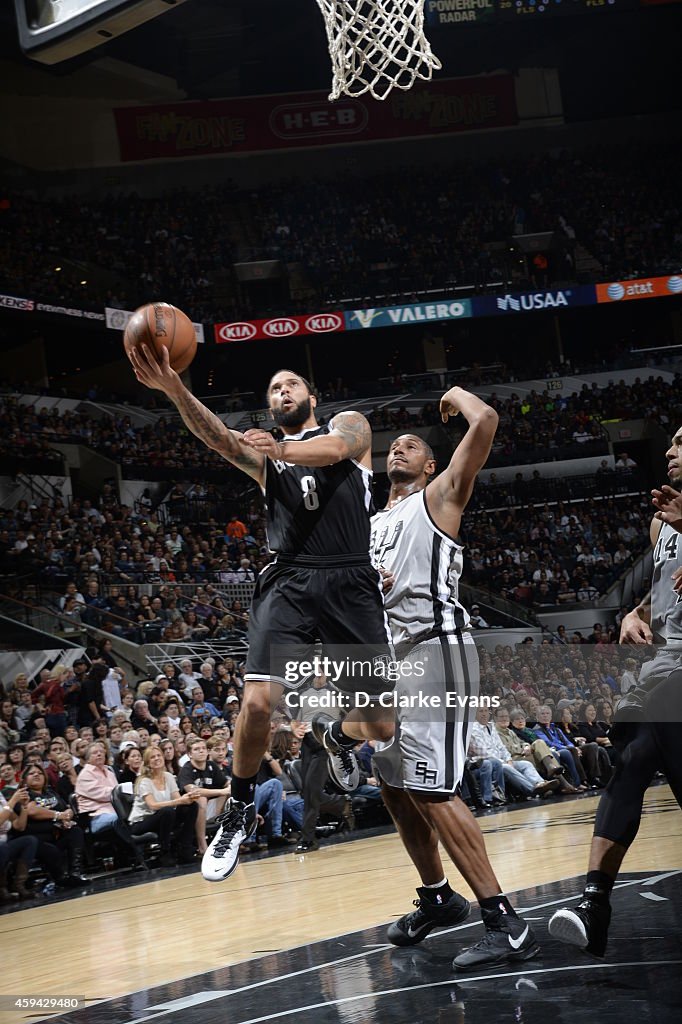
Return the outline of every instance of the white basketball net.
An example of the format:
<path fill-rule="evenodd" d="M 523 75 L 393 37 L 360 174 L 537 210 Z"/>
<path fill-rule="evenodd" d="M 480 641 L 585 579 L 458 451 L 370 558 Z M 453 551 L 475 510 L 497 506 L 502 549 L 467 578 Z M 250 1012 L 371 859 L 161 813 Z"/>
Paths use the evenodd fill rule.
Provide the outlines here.
<path fill-rule="evenodd" d="M 368 92 L 376 99 L 384 100 L 393 87 L 408 90 L 417 79 L 431 80 L 433 71 L 441 68 L 441 63 L 434 55 L 424 32 L 424 0 L 316 0 L 324 17 L 333 71 L 333 84 L 329 100 L 337 100 L 341 95 L 358 96 Z"/>

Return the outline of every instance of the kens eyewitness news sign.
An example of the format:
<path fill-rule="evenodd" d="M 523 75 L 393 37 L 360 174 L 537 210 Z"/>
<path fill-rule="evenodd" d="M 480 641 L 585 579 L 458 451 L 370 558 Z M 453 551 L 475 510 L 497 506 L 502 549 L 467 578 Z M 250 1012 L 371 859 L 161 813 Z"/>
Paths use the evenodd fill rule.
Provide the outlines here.
<path fill-rule="evenodd" d="M 34 299 L 0 294 L 0 308 L 12 309 L 27 312 L 32 312 L 35 307 Z"/>
<path fill-rule="evenodd" d="M 342 332 L 346 329 L 343 312 L 328 312 L 303 316 L 287 316 L 249 321 L 239 321 L 214 325 L 215 342 L 219 344 L 231 342 L 285 338 L 294 336 L 317 335 Z"/>

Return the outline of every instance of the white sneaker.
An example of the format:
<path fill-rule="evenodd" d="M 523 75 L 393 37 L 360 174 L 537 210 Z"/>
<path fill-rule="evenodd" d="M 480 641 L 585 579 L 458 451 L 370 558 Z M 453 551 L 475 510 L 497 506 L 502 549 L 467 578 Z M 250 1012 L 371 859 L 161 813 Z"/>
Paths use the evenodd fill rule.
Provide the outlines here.
<path fill-rule="evenodd" d="M 238 864 L 240 847 L 255 831 L 257 819 L 254 803 L 247 804 L 231 799 L 227 810 L 214 819 L 220 823 L 220 827 L 210 845 L 203 856 L 201 868 L 204 879 L 211 881 L 220 881 L 226 879 L 234 871 Z"/>
<path fill-rule="evenodd" d="M 340 792 L 347 793 L 353 792 L 359 785 L 360 773 L 357 758 L 353 750 L 338 743 L 331 733 L 331 723 L 328 717 L 321 713 L 317 713 L 312 720 L 312 732 L 314 737 L 324 748 L 328 755 L 329 771 L 331 780 Z"/>

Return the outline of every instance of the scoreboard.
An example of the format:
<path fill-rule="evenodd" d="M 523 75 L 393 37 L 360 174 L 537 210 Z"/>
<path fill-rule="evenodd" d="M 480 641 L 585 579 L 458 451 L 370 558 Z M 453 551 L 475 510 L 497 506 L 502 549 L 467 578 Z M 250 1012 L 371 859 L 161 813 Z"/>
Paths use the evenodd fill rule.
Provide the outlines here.
<path fill-rule="evenodd" d="M 506 22 L 519 18 L 548 18 L 587 15 L 618 10 L 632 10 L 640 8 L 640 0 L 426 0 L 425 4 L 427 23 L 433 27 L 446 26 L 456 24 L 480 24 Z M 642 4 L 661 2 L 675 2 L 675 0 L 641 0 Z"/>

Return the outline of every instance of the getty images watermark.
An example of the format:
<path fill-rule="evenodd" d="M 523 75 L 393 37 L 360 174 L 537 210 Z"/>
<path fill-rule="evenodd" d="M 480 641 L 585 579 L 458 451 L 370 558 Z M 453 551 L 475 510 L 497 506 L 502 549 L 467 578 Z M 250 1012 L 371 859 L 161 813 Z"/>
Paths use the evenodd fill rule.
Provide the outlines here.
<path fill-rule="evenodd" d="M 334 709 L 365 708 L 371 705 L 387 708 L 416 708 L 425 709 L 454 708 L 496 708 L 500 702 L 499 698 L 470 693 L 460 693 L 453 689 L 443 693 L 434 692 L 432 666 L 430 674 L 426 660 L 412 659 L 401 661 L 382 656 L 358 659 L 334 658 L 324 655 L 315 655 L 308 660 L 290 659 L 283 664 L 283 676 L 285 683 L 296 689 L 287 690 L 284 700 L 290 710 L 299 710 L 304 706 L 310 709 Z"/>

